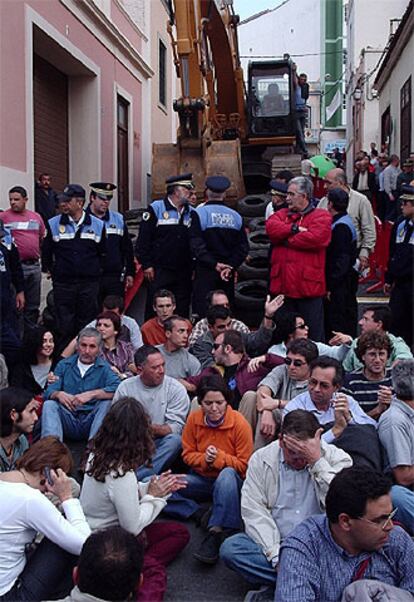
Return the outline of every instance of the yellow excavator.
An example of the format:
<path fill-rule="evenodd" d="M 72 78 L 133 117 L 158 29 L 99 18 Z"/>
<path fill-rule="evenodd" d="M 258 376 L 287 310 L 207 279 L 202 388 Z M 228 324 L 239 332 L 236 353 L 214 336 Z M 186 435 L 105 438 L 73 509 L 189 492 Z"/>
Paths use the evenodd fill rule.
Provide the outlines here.
<path fill-rule="evenodd" d="M 176 144 L 153 144 L 152 198 L 161 198 L 165 192 L 165 179 L 173 173 L 192 172 L 198 198 L 203 199 L 205 177 L 214 174 L 227 175 L 232 183 L 226 199 L 232 206 L 247 193 L 257 193 L 266 191 L 271 174 L 272 154 L 278 152 L 291 157 L 290 163 L 300 161 L 292 155 L 295 134 L 294 65 L 287 54 L 283 59 L 249 63 L 247 82 L 245 86 L 238 48 L 237 28 L 240 18 L 234 13 L 232 0 L 170 0 L 167 28 L 171 38 L 174 61 L 181 84 L 181 95 L 173 105 L 179 116 L 179 125 Z"/>

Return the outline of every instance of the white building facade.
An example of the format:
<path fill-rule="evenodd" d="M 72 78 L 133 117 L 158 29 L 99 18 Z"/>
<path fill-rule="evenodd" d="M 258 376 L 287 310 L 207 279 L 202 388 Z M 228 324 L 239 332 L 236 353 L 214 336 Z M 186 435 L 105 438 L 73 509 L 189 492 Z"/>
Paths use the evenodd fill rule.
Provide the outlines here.
<path fill-rule="evenodd" d="M 371 141 L 375 143 L 380 150 L 379 103 L 374 84 L 374 80 L 390 39 L 397 29 L 400 20 L 410 0 L 349 0 L 346 4 L 345 14 L 346 18 L 347 53 L 346 78 L 347 134 L 347 162 L 348 178 L 352 175 L 355 154 L 360 150 L 369 150 Z"/>

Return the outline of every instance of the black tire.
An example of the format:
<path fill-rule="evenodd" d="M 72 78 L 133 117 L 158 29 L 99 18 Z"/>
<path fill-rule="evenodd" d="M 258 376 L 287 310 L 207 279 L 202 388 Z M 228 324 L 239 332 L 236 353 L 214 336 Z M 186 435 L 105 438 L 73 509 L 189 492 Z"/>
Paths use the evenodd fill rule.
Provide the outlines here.
<path fill-rule="evenodd" d="M 265 217 L 256 217 L 258 218 L 254 218 L 249 221 L 248 227 L 251 232 L 258 230 L 263 230 L 265 229 L 266 219 Z"/>
<path fill-rule="evenodd" d="M 267 280 L 269 271 L 269 262 L 268 251 L 263 249 L 259 249 L 250 251 L 246 261 L 241 264 L 238 269 L 239 281 L 253 280 Z"/>
<path fill-rule="evenodd" d="M 260 217 L 265 215 L 265 211 L 269 200 L 268 196 L 264 194 L 257 194 L 255 195 L 248 195 L 239 200 L 237 205 L 238 211 L 242 217 Z"/>
<path fill-rule="evenodd" d="M 266 280 L 247 280 L 242 282 L 238 282 L 235 287 L 235 297 L 234 301 L 235 307 L 248 310 L 258 310 L 263 314 L 264 303 L 268 292 L 268 285 Z"/>
<path fill-rule="evenodd" d="M 247 235 L 250 249 L 253 250 L 259 249 L 262 250 L 268 250 L 270 243 L 269 239 L 264 229 L 260 230 L 253 231 Z"/>

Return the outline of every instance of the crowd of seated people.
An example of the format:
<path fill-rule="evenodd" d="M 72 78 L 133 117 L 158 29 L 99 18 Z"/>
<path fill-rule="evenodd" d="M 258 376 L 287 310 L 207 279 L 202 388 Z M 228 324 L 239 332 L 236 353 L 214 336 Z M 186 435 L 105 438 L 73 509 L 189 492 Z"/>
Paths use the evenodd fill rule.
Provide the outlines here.
<path fill-rule="evenodd" d="M 357 601 L 356 579 L 371 592 L 372 583 L 402 600 L 414 591 L 414 572 L 408 560 L 414 549 L 410 536 L 414 536 L 414 361 L 405 342 L 389 333 L 389 310 L 385 307 L 368 307 L 361 318 L 361 335 L 356 339 L 337 332 L 329 344 L 308 339 L 308 327 L 300 313 L 285 311 L 283 296 L 266 299 L 263 322 L 254 332 L 232 317 L 227 296 L 220 290 L 210 292 L 208 314 L 190 330 L 188 319 L 175 314 L 174 295 L 163 289 L 155 294 L 154 307 L 157 313 L 144 338 L 152 341 L 135 347 L 130 334 L 135 328 L 122 320 L 122 306 L 106 298 L 104 308 L 64 351 L 62 357 L 55 357 L 53 333 L 41 327 L 26 334 L 28 352 L 0 393 L 0 600 L 90 600 L 108 599 L 98 585 L 85 577 L 85 564 L 98 544 L 100 531 L 108 533 L 108 546 L 128 546 L 136 540 L 136 570 L 126 588 L 133 589 L 134 600 L 162 601 L 167 587 L 167 567 L 188 545 L 196 561 L 212 566 L 220 560 L 254 588 L 247 599 L 267 601 L 339 600 L 344 590 Z M 86 453 L 77 485 L 69 448 L 73 439 L 83 441 Z M 185 521 L 192 521 L 205 533 L 199 545 L 193 547 Z M 373 559 L 360 575 L 360 562 L 367 558 Z M 117 551 L 111 571 L 118 572 Z M 401 525 L 393 529 L 393 517 Z M 344 554 L 351 559 L 345 567 Z"/>

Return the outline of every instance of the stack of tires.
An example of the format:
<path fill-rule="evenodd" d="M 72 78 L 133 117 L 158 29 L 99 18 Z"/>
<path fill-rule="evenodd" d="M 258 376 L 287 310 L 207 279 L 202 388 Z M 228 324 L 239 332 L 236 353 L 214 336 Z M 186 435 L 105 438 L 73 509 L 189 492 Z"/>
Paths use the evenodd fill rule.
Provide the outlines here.
<path fill-rule="evenodd" d="M 247 195 L 238 202 L 238 211 L 243 218 L 244 223 L 249 232 L 248 237 L 250 250 L 248 256 L 238 269 L 238 281 L 235 287 L 235 296 L 234 305 L 236 317 L 244 322 L 251 328 L 257 328 L 263 317 L 264 304 L 268 289 L 270 243 L 265 230 L 265 209 L 270 200 L 268 195 Z"/>

